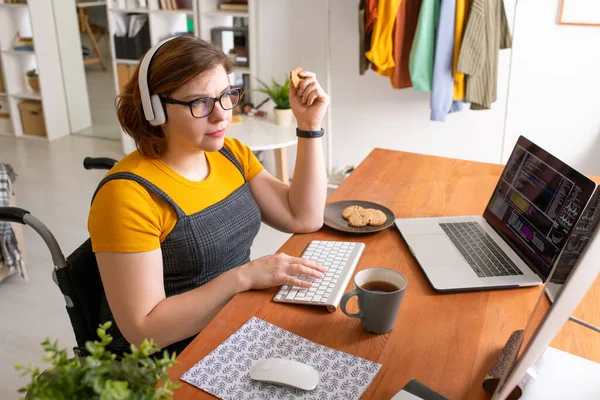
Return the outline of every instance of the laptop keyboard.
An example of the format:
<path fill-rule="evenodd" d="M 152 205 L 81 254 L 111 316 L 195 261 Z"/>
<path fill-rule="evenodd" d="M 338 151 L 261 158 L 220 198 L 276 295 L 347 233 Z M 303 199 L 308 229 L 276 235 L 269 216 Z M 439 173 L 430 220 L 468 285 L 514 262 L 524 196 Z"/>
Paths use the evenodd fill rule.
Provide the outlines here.
<path fill-rule="evenodd" d="M 441 223 L 439 224 L 449 238 L 475 272 L 480 277 L 493 277 L 502 276 L 523 275 L 523 273 L 505 254 L 477 222 L 459 222 L 455 223 Z"/>

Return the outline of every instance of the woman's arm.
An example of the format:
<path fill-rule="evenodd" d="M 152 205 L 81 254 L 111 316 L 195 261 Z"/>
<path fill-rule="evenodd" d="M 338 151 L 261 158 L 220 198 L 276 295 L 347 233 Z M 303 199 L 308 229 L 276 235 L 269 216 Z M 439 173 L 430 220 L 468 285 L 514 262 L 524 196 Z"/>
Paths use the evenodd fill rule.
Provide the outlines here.
<path fill-rule="evenodd" d="M 147 252 L 135 253 L 95 253 L 108 302 L 118 327 L 127 341 L 138 346 L 146 338 L 153 338 L 159 347 L 164 347 L 199 333 L 236 293 L 252 289 L 262 289 L 287 284 L 304 287 L 310 287 L 310 283 L 299 280 L 291 275 L 301 273 L 309 276 L 322 277 L 323 268 L 310 261 L 281 254 L 266 256 L 228 271 L 202 286 L 184 293 L 166 298 L 163 279 L 163 263 L 161 249 Z"/>
<path fill-rule="evenodd" d="M 286 185 L 264 170 L 250 181 L 251 190 L 260 208 L 264 222 L 282 231 L 300 233 L 315 231 L 322 227 L 327 188 L 327 179 L 321 138 L 299 138 L 294 174 L 291 185 Z M 303 78 L 297 92 L 291 82 L 289 90 L 291 107 L 298 122 L 298 129 L 308 131 L 317 131 L 321 129 L 321 123 L 327 109 L 329 98 L 320 86 L 313 73 L 305 71 L 299 74 Z"/>

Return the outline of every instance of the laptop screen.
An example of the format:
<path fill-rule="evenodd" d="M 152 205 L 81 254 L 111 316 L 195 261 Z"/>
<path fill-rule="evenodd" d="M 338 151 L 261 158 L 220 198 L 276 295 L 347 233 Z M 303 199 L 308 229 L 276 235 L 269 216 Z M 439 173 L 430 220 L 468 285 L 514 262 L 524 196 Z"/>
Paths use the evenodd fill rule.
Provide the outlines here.
<path fill-rule="evenodd" d="M 484 213 L 485 218 L 523 260 L 546 280 L 552 268 L 595 188 L 595 183 L 528 140 L 521 135 L 509 159 Z"/>

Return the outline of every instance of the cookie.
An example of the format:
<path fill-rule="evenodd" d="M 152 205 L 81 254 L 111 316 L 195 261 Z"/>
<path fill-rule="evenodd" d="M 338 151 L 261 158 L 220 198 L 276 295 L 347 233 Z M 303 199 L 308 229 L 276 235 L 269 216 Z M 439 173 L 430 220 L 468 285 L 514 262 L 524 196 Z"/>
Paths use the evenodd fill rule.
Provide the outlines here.
<path fill-rule="evenodd" d="M 349 219 L 349 217 L 357 211 L 363 209 L 362 207 L 354 205 L 355 206 L 350 206 L 345 208 L 342 213 L 342 217 L 347 220 Z"/>
<path fill-rule="evenodd" d="M 380 210 L 369 208 L 371 209 L 367 209 L 371 214 L 371 218 L 369 222 L 369 225 L 374 226 L 380 226 L 384 224 L 387 220 L 385 213 Z"/>
<path fill-rule="evenodd" d="M 299 74 L 300 73 L 304 71 L 301 67 L 297 67 L 297 68 L 290 72 L 290 78 L 295 89 L 298 90 L 299 86 L 301 82 L 304 78 L 300 77 Z"/>
<path fill-rule="evenodd" d="M 356 227 L 362 227 L 367 226 L 369 222 L 371 217 L 371 212 L 368 211 L 363 209 L 364 210 L 359 210 L 350 215 L 349 219 L 348 217 L 348 222 L 349 226 Z"/>

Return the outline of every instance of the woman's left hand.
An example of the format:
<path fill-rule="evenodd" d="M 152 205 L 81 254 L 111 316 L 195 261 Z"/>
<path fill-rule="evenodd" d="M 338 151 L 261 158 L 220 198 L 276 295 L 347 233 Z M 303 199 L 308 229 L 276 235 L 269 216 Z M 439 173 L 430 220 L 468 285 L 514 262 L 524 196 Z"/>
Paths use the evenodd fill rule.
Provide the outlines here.
<path fill-rule="evenodd" d="M 292 110 L 297 120 L 299 129 L 307 131 L 319 131 L 322 127 L 322 120 L 329 104 L 329 97 L 322 88 L 316 78 L 314 73 L 307 71 L 302 71 L 299 75 L 302 79 L 297 92 L 290 80 L 289 87 L 289 97 Z"/>

